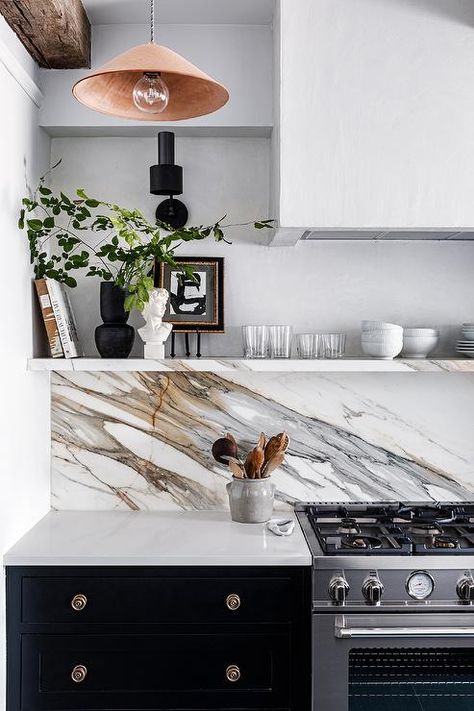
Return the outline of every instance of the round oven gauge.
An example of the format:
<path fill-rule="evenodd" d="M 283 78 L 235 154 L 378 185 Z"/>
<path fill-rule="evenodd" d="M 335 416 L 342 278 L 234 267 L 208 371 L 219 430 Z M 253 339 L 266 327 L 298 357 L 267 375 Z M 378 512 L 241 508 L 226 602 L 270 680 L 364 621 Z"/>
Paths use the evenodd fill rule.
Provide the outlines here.
<path fill-rule="evenodd" d="M 409 576 L 407 580 L 406 587 L 408 594 L 413 598 L 417 600 L 423 600 L 429 597 L 432 593 L 434 589 L 434 581 L 431 575 L 424 571 L 416 571 Z"/>

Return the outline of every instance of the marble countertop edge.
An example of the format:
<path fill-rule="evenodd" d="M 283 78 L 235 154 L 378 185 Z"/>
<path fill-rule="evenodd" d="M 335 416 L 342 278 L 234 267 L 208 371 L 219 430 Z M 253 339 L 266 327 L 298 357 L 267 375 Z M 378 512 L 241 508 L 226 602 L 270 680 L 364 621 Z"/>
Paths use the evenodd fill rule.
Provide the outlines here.
<path fill-rule="evenodd" d="M 231 559 L 227 556 L 218 556 L 208 557 L 204 555 L 191 557 L 162 557 L 120 556 L 116 559 L 111 557 L 87 557 L 81 558 L 75 557 L 52 557 L 18 556 L 6 553 L 3 559 L 3 567 L 205 567 L 250 567 L 254 566 L 271 567 L 290 567 L 309 566 L 313 563 L 310 554 L 290 555 L 286 556 L 282 554 L 276 558 L 257 555 L 253 557 L 249 555 L 233 555 Z"/>
<path fill-rule="evenodd" d="M 128 359 L 111 359 L 89 358 L 68 359 L 36 358 L 27 360 L 27 370 L 35 372 L 162 372 L 230 372 L 234 371 L 247 372 L 376 372 L 388 373 L 445 372 L 453 373 L 462 372 L 474 372 L 474 359 L 449 358 L 417 359 L 406 359 L 400 358 L 388 360 L 355 357 L 331 360 L 317 359 L 312 360 L 298 359 L 262 359 L 258 360 L 237 358 L 216 358 L 151 360 L 134 358 Z"/>

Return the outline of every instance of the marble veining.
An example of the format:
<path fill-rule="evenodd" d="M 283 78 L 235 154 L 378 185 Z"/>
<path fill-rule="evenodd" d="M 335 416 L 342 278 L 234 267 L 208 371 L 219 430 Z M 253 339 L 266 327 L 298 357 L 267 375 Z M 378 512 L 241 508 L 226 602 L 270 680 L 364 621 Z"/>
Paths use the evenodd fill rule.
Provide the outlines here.
<path fill-rule="evenodd" d="M 273 477 L 278 489 L 278 505 L 284 508 L 298 500 L 465 500 L 474 498 L 474 445 L 469 421 L 471 404 L 474 400 L 474 383 L 469 375 L 425 374 L 386 374 L 374 378 L 364 374 L 256 373 L 235 370 L 228 372 L 65 372 L 52 374 L 52 505 L 58 509 L 187 510 L 228 508 L 225 486 L 229 476 L 209 455 L 212 442 L 228 430 L 246 447 L 252 446 L 261 430 L 270 434 L 285 429 L 292 439 L 286 463 Z"/>

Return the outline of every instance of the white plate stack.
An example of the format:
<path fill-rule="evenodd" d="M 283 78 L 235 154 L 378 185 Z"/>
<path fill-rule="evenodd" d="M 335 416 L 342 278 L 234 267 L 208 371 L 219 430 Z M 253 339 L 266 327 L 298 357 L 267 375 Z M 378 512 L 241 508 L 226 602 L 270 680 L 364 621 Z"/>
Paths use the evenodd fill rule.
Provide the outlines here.
<path fill-rule="evenodd" d="M 361 343 L 363 352 L 372 357 L 386 360 L 390 360 L 396 357 L 401 351 L 403 347 L 403 328 L 398 325 L 380 321 L 368 321 L 364 320 L 361 324 Z"/>
<path fill-rule="evenodd" d="M 461 355 L 465 357 L 474 358 L 474 323 L 463 323 L 462 328 L 461 335 L 457 342 L 456 351 Z"/>

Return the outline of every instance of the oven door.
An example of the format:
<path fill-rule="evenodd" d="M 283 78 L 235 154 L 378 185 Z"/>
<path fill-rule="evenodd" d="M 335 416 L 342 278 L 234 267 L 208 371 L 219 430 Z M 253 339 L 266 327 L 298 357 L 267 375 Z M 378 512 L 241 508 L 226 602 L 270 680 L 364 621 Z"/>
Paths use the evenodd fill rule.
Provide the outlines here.
<path fill-rule="evenodd" d="M 313 711 L 474 711 L 474 613 L 411 613 L 387 614 L 380 612 L 373 614 L 313 614 Z"/>

